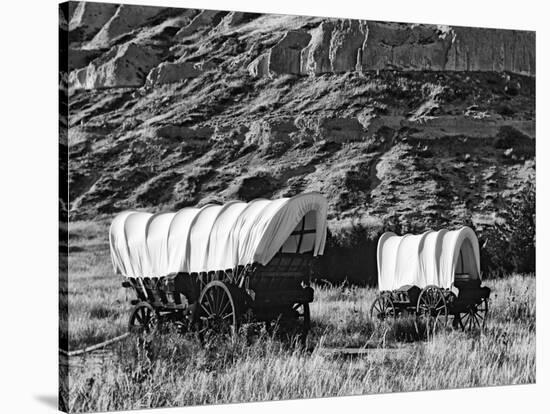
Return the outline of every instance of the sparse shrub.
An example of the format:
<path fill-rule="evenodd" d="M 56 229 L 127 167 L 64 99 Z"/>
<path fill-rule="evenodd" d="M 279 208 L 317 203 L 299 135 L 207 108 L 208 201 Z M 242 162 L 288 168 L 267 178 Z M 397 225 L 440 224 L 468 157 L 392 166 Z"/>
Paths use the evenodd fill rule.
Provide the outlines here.
<path fill-rule="evenodd" d="M 237 196 L 242 200 L 249 201 L 259 197 L 269 197 L 274 189 L 276 188 L 276 180 L 267 171 L 259 171 L 254 175 L 248 176 L 241 179 L 237 192 Z"/>
<path fill-rule="evenodd" d="M 536 196 L 534 182 L 529 182 L 523 189 L 516 200 L 506 206 L 500 215 L 505 219 L 486 230 L 483 235 L 481 254 L 482 254 L 482 270 L 486 273 L 500 276 L 514 272 L 525 273 L 535 273 L 535 252 L 536 230 L 535 226 L 536 216 Z"/>
<path fill-rule="evenodd" d="M 334 283 L 339 283 L 346 281 L 360 285 L 373 285 L 376 281 L 376 243 L 381 230 L 381 223 L 374 219 L 365 218 L 361 220 L 355 219 L 343 220 L 337 223 L 333 223 L 327 237 L 327 245 L 324 256 L 320 257 L 320 267 L 322 271 L 319 277 Z"/>
<path fill-rule="evenodd" d="M 417 215 L 404 215 L 393 212 L 384 218 L 384 222 L 383 231 L 381 231 L 380 236 L 383 232 L 390 231 L 396 233 L 397 235 L 412 234 L 418 234 L 430 229 L 436 229 L 440 228 L 439 222 L 436 218 L 436 214 L 432 214 L 432 218 L 431 222 L 427 224 L 423 221 L 419 221 Z"/>
<path fill-rule="evenodd" d="M 496 111 L 499 115 L 506 116 L 511 116 L 515 115 L 516 112 L 513 109 L 506 105 L 501 105 L 497 107 Z"/>

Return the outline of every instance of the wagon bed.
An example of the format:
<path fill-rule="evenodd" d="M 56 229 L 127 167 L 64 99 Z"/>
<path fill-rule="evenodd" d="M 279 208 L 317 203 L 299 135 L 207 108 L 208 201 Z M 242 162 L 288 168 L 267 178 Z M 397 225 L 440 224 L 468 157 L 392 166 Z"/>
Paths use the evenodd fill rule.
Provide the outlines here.
<path fill-rule="evenodd" d="M 309 193 L 288 199 L 258 200 L 248 203 L 232 203 L 214 208 L 204 207 L 195 211 L 181 211 L 168 217 L 160 217 L 146 213 L 121 214 L 122 220 L 112 222 L 110 239 L 113 262 L 116 271 L 127 276 L 122 285 L 133 290 L 137 296 L 131 302 L 134 306 L 129 319 L 129 329 L 133 331 L 148 332 L 156 329 L 160 323 L 171 321 L 184 330 L 194 329 L 202 340 L 207 332 L 233 333 L 245 316 L 267 322 L 277 319 L 292 319 L 300 324 L 303 338 L 309 329 L 309 305 L 313 300 L 313 290 L 310 286 L 312 261 L 323 252 L 326 235 L 326 200 L 317 193 Z M 205 263 L 219 263 L 232 266 L 219 270 L 205 270 Z M 161 277 L 145 277 L 140 273 L 170 272 Z M 189 233 L 187 237 L 173 236 L 176 230 Z M 206 224 L 209 234 L 199 230 L 199 223 Z M 212 257 L 215 252 L 226 257 Z M 181 223 L 190 217 L 185 228 Z M 176 242 L 186 244 L 183 250 Z M 163 255 L 156 258 L 154 253 Z"/>

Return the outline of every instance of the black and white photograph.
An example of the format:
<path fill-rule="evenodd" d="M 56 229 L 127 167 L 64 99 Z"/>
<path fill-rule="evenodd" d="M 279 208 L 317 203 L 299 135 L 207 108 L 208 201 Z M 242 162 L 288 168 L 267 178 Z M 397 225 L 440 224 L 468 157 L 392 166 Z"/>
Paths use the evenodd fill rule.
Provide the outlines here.
<path fill-rule="evenodd" d="M 243 11 L 206 9 L 166 6 L 71 1 L 59 4 L 59 410 L 73 413 L 257 402 L 529 384 L 536 383 L 536 30 L 487 27 Z"/>

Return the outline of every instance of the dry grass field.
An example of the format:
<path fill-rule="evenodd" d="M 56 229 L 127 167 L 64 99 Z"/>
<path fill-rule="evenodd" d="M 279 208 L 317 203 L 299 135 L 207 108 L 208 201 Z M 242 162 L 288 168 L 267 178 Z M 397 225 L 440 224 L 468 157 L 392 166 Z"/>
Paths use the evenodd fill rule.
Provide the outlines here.
<path fill-rule="evenodd" d="M 483 332 L 464 333 L 447 329 L 428 339 L 418 336 L 411 321 L 404 320 L 391 324 L 370 320 L 368 309 L 376 294 L 376 289 L 347 287 L 317 288 L 311 310 L 312 328 L 305 349 L 279 332 L 268 334 L 260 324 L 246 324 L 231 342 L 211 340 L 202 348 L 192 335 L 180 335 L 168 332 L 149 338 L 130 337 L 112 347 L 107 353 L 71 358 L 69 403 L 72 411 L 79 412 L 300 398 L 528 383 L 535 382 L 535 278 L 531 275 L 514 275 L 504 279 L 485 281 L 492 289 L 488 322 Z M 113 275 L 108 251 L 106 225 L 87 222 L 71 223 L 70 233 L 68 334 L 70 349 L 77 349 L 125 333 L 131 294 L 121 287 L 121 278 Z M 348 354 L 341 348 L 367 348 L 359 355 Z"/>

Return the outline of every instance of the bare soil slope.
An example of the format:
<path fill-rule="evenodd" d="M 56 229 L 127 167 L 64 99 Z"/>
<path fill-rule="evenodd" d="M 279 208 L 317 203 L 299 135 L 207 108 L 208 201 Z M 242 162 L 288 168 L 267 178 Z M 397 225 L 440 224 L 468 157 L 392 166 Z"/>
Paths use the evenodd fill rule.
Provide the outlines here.
<path fill-rule="evenodd" d="M 534 33 L 485 29 L 472 29 L 291 16 L 127 6 L 98 8 L 97 4 L 72 3 L 67 15 L 69 72 L 62 77 L 69 94 L 69 200 L 65 208 L 72 219 L 91 219 L 129 208 L 172 209 L 215 201 L 287 196 L 306 191 L 319 190 L 329 198 L 331 220 L 367 217 L 381 224 L 390 218 L 427 227 L 473 220 L 474 225 L 494 222 L 500 210 L 535 174 L 535 102 Z"/>

